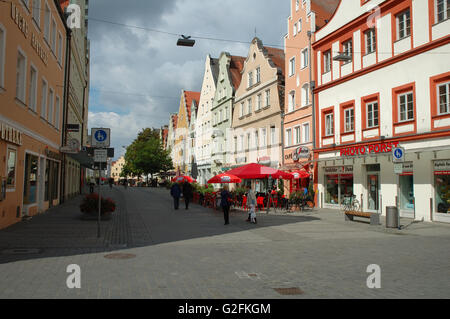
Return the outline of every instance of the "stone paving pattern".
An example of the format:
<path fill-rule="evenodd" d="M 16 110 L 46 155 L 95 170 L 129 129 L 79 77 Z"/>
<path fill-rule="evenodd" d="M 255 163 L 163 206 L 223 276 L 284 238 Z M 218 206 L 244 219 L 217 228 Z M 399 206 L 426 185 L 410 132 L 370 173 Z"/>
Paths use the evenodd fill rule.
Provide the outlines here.
<path fill-rule="evenodd" d="M 438 223 L 424 223 L 402 218 L 403 230 L 386 229 L 384 225 L 372 226 L 365 222 L 345 222 L 343 212 L 328 210 L 317 210 L 286 214 L 281 212 L 258 213 L 258 225 L 245 222 L 246 214 L 242 212 L 231 212 L 230 225 L 224 226 L 222 213 L 193 204 L 187 212 L 182 201 L 178 211 L 174 211 L 168 191 L 164 189 L 109 187 L 105 186 L 101 192 L 117 201 L 117 209 L 112 220 L 101 222 L 101 238 L 97 238 L 97 222 L 80 220 L 79 204 L 81 196 L 43 214 L 0 231 L 0 298 L 173 298 L 192 299 L 215 298 L 219 299 L 316 298 L 448 298 L 450 290 L 450 225 Z M 68 274 L 65 267 L 77 263 L 81 268 L 81 289 L 68 289 L 66 285 Z M 368 289 L 366 267 L 371 264 L 378 264 L 381 268 L 381 289 Z M 289 296 L 281 295 L 273 289 L 297 287 L 303 291 L 303 295 Z M 113 252 L 137 255 L 131 259 L 108 259 L 103 256 Z M 40 249 L 34 254 L 14 253 L 10 250 L 22 248 Z"/>

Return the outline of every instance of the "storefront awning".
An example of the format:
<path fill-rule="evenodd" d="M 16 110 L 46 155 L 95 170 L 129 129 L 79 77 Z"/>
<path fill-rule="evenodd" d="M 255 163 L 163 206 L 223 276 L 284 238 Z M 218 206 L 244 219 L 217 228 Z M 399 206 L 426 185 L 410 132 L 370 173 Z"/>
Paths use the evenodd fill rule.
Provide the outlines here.
<path fill-rule="evenodd" d="M 71 154 L 67 154 L 65 155 L 71 158 L 80 163 L 81 166 L 87 168 L 92 169 L 92 168 L 94 165 L 94 161 L 92 157 L 88 155 L 88 152 L 86 151 L 80 151 L 79 153 Z"/>

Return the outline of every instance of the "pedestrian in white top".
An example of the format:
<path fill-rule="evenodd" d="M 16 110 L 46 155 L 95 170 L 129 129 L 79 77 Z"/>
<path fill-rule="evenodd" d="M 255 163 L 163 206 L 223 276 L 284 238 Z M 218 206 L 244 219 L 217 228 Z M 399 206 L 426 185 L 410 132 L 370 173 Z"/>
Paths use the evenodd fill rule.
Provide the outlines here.
<path fill-rule="evenodd" d="M 253 223 L 256 223 L 256 210 L 255 210 L 257 199 L 256 201 L 256 196 L 254 192 L 251 188 L 252 187 L 248 186 L 247 200 L 247 204 L 250 208 L 249 216 L 247 220 Z"/>

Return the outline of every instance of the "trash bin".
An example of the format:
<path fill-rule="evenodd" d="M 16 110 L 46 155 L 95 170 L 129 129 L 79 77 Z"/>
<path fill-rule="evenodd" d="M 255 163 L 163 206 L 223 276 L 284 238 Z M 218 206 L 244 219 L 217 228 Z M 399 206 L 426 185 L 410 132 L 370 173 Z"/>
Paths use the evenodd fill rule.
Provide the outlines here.
<path fill-rule="evenodd" d="M 397 207 L 393 206 L 388 206 L 390 207 L 386 207 L 386 228 L 398 228 L 399 226 L 399 215 Z"/>

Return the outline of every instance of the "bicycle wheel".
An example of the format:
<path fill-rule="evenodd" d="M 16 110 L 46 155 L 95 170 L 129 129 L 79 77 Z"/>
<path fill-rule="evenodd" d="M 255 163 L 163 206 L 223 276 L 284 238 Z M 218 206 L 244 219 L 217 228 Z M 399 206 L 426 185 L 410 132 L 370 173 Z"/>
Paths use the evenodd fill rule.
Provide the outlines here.
<path fill-rule="evenodd" d="M 360 204 L 358 200 L 354 200 L 353 203 L 353 210 L 355 211 L 359 211 L 360 209 Z"/>

